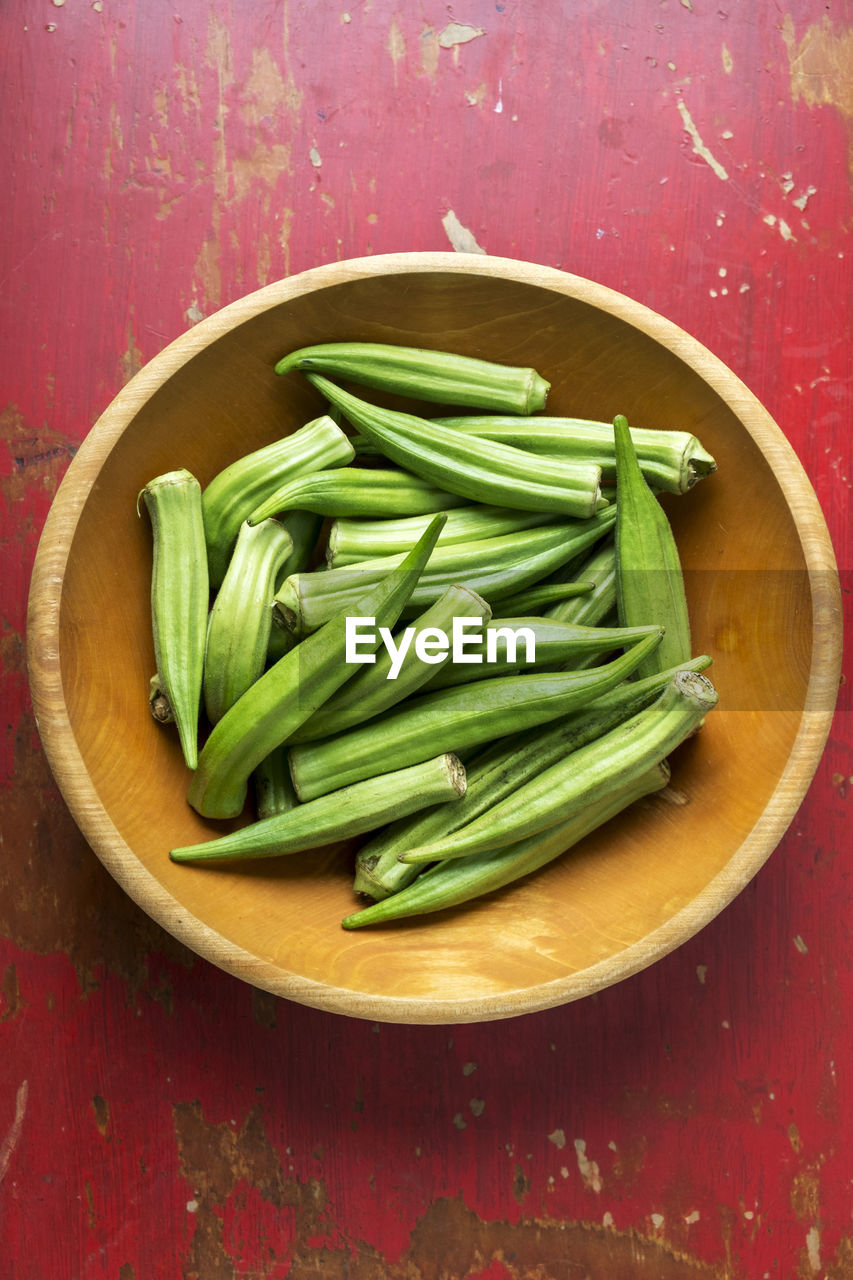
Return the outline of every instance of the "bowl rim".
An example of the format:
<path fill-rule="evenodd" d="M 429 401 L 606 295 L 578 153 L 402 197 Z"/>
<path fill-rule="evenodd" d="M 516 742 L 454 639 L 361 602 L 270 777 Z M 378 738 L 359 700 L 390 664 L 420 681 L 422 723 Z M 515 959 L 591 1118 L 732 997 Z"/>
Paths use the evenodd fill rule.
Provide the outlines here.
<path fill-rule="evenodd" d="M 572 1002 L 620 982 L 656 962 L 703 928 L 741 892 L 776 848 L 808 791 L 828 738 L 838 693 L 842 658 L 841 593 L 832 541 L 815 491 L 793 448 L 778 425 L 740 378 L 696 339 L 652 309 L 611 288 L 559 269 L 503 257 L 442 251 L 420 251 L 360 257 L 316 266 L 265 286 L 227 305 L 174 339 L 131 378 L 92 425 L 58 487 L 39 540 L 31 579 L 27 616 L 27 664 L 36 723 L 53 775 L 78 827 L 105 868 L 144 912 L 200 957 L 253 986 L 313 1008 L 379 1022 L 453 1024 L 510 1018 Z M 692 900 L 652 932 L 615 955 L 572 974 L 537 985 L 473 998 L 378 995 L 326 984 L 278 968 L 223 937 L 180 904 L 134 854 L 103 809 L 79 751 L 63 698 L 59 643 L 60 606 L 67 559 L 79 518 L 100 470 L 129 421 L 179 367 L 237 325 L 312 290 L 381 275 L 430 272 L 474 274 L 531 284 L 603 310 L 666 347 L 722 397 L 771 463 L 788 505 L 796 513 L 798 534 L 809 576 L 812 601 L 812 649 L 806 702 L 788 761 L 762 814 L 725 866 Z"/>

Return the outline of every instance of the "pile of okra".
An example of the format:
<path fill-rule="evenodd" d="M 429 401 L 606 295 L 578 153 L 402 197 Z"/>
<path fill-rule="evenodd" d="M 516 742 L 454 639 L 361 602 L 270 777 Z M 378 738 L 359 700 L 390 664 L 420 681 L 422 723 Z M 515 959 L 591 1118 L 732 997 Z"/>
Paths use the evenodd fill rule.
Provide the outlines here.
<path fill-rule="evenodd" d="M 341 922 L 348 930 L 457 906 L 527 877 L 632 804 L 668 784 L 671 755 L 717 703 L 706 654 L 694 654 L 680 557 L 660 495 L 684 495 L 716 466 L 696 436 L 682 430 L 546 416 L 549 384 L 537 371 L 447 352 L 351 341 L 302 347 L 275 364 L 281 378 L 308 378 L 327 411 L 274 443 L 237 458 L 204 487 L 183 468 L 155 477 L 142 491 L 152 530 L 151 612 L 156 668 L 148 697 L 154 719 L 174 724 L 191 777 L 187 802 L 206 819 L 248 818 L 238 830 L 171 851 L 172 860 L 197 866 L 281 856 L 356 838 L 353 911 Z"/>

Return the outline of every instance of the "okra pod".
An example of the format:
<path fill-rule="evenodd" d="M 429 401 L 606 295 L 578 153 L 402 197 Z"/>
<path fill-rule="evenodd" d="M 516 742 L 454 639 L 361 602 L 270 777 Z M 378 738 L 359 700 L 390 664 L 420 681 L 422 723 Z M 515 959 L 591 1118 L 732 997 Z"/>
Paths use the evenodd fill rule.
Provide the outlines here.
<path fill-rule="evenodd" d="M 508 615 L 524 615 L 545 616 L 544 612 L 547 608 L 578 596 L 589 594 L 594 588 L 593 581 L 577 581 L 543 582 L 501 600 L 502 610 Z"/>
<path fill-rule="evenodd" d="M 211 583 L 215 588 L 221 584 L 240 527 L 265 498 L 287 481 L 310 472 L 344 465 L 354 458 L 354 449 L 348 437 L 328 414 L 307 423 L 291 434 L 236 460 L 217 474 L 204 489 L 202 503 Z"/>
<path fill-rule="evenodd" d="M 287 812 L 296 806 L 298 802 L 290 775 L 286 747 L 279 746 L 257 765 L 253 772 L 256 818 L 262 820 Z"/>
<path fill-rule="evenodd" d="M 429 607 L 452 584 L 463 581 L 492 604 L 537 581 L 605 536 L 615 523 L 616 509 L 610 506 L 589 519 L 539 527 L 476 542 L 437 546 L 406 609 L 410 612 Z M 400 560 L 397 556 L 385 556 L 344 568 L 332 568 L 323 572 L 291 575 L 277 593 L 274 606 L 281 622 L 300 636 L 313 632 L 338 610 L 350 606 L 350 612 L 361 592 Z"/>
<path fill-rule="evenodd" d="M 393 657 L 389 644 L 373 663 L 363 667 L 292 735 L 290 741 L 294 743 L 325 738 L 372 719 L 405 699 L 426 684 L 449 658 L 449 652 L 424 661 L 418 654 L 418 638 L 422 633 L 435 630 L 449 635 L 457 617 L 487 621 L 491 614 L 490 607 L 482 598 L 465 586 L 453 585 L 435 603 L 394 638 L 389 633 L 388 640 L 395 642 Z"/>
<path fill-rule="evenodd" d="M 639 467 L 626 417 L 619 415 L 613 420 L 617 465 L 617 493 L 615 530 L 617 609 L 621 626 L 656 622 L 666 628 L 659 651 L 650 655 L 640 675 L 684 662 L 692 653 L 689 617 L 679 553 L 666 513 L 646 482 Z"/>
<path fill-rule="evenodd" d="M 386 457 L 437 486 L 475 501 L 529 510 L 550 511 L 586 519 L 604 504 L 600 490 L 600 468 L 595 465 L 548 459 L 509 445 L 474 437 L 436 425 L 423 418 L 367 403 L 319 375 L 309 374 L 309 380 L 360 430 L 370 437 Z"/>
<path fill-rule="evenodd" d="M 544 408 L 550 384 L 533 369 L 501 364 L 448 352 L 370 342 L 336 342 L 304 347 L 282 358 L 275 366 L 276 373 L 282 375 L 293 370 L 326 374 L 331 377 L 421 400 L 526 415 Z"/>
<path fill-rule="evenodd" d="M 497 849 L 556 825 L 572 813 L 574 808 L 600 799 L 614 776 L 626 780 L 644 773 L 663 759 L 697 729 L 718 700 L 713 684 L 701 674 L 681 668 L 657 700 L 629 720 L 583 746 L 518 788 L 515 793 L 448 837 L 400 854 L 403 862 L 420 863 L 470 856 Z"/>
<path fill-rule="evenodd" d="M 403 470 L 343 466 L 333 470 L 319 471 L 287 481 L 265 497 L 249 515 L 250 523 L 256 523 L 268 516 L 291 510 L 307 510 L 323 516 L 340 517 L 366 516 L 370 517 L 428 515 L 466 504 L 466 499 L 446 491 Z"/>
<path fill-rule="evenodd" d="M 352 782 L 382 773 L 393 767 L 412 764 L 445 750 L 462 754 L 497 737 L 552 721 L 601 695 L 631 674 L 649 651 L 660 642 L 660 633 L 650 635 L 607 664 L 587 671 L 495 677 L 490 683 L 488 697 L 484 697 L 481 688 L 464 685 L 423 693 L 388 711 L 378 723 L 368 723 L 321 742 L 294 745 L 290 751 L 291 773 L 298 796 L 305 801 Z"/>
<path fill-rule="evenodd" d="M 413 516 L 401 518 L 372 520 L 345 518 L 336 519 L 331 525 L 328 537 L 327 563 L 330 567 L 346 567 L 383 556 L 398 554 L 408 548 L 429 522 L 427 516 Z M 439 540 L 439 546 L 500 536 L 555 522 L 549 513 L 526 512 L 476 503 L 448 511 L 448 518 Z"/>
<path fill-rule="evenodd" d="M 271 519 L 256 526 L 242 524 L 221 586 L 213 603 L 208 622 L 203 689 L 206 714 L 211 724 L 215 724 L 261 674 L 266 664 L 272 620 L 272 602 L 279 572 L 293 550 L 292 538 L 283 524 Z"/>
<path fill-rule="evenodd" d="M 430 690 L 458 685 L 507 674 L 518 669 L 558 667 L 563 664 L 574 666 L 575 659 L 589 655 L 598 660 L 617 649 L 625 648 L 650 635 L 659 635 L 660 627 L 586 627 L 556 622 L 537 616 L 503 616 L 487 621 L 481 638 L 472 637 L 464 663 L 450 662 L 439 668 L 429 683 Z"/>
<path fill-rule="evenodd" d="M 280 522 L 287 530 L 293 544 L 291 552 L 278 572 L 275 588 L 277 591 L 288 576 L 308 569 L 316 548 L 323 523 L 322 517 L 310 512 L 295 510 L 281 515 Z M 295 645 L 296 639 L 292 633 L 281 625 L 270 600 L 269 605 L 271 620 L 267 657 L 267 666 L 275 661 Z"/>
<path fill-rule="evenodd" d="M 518 790 L 525 783 L 582 746 L 602 736 L 656 701 L 675 674 L 674 670 L 638 680 L 625 681 L 589 704 L 543 727 L 500 738 L 466 765 L 468 782 L 465 796 L 456 806 L 439 805 L 430 810 L 395 821 L 369 839 L 357 853 L 354 889 L 377 899 L 398 891 L 422 872 L 422 865 L 402 863 L 398 855 L 418 846 L 424 846 L 451 835 Z M 692 659 L 685 669 L 702 671 L 712 664 L 709 656 Z"/>
<path fill-rule="evenodd" d="M 196 769 L 198 757 L 198 730 L 209 597 L 209 585 L 200 482 L 187 470 L 178 469 L 150 480 L 141 493 L 151 520 L 153 547 L 151 587 L 151 618 L 157 674 L 174 717 L 185 762 L 190 769 Z"/>
<path fill-rule="evenodd" d="M 345 929 L 352 930 L 417 915 L 427 914 L 458 906 L 517 882 L 557 859 L 570 848 L 641 798 L 664 788 L 669 780 L 669 769 L 664 761 L 632 779 L 608 778 L 605 792 L 598 800 L 583 805 L 567 820 L 540 833 L 488 853 L 438 863 L 424 871 L 408 886 L 347 916 L 341 923 Z"/>
<path fill-rule="evenodd" d="M 345 662 L 347 614 L 344 610 L 323 627 L 276 661 L 216 723 L 200 754 L 188 795 L 189 803 L 204 817 L 223 818 L 238 816 L 244 807 L 249 774 L 278 746 L 311 715 L 353 674 L 354 668 Z M 363 615 L 375 617 L 377 628 L 394 626 L 434 546 L 445 517 L 439 514 L 400 566 L 391 570 L 377 586 L 365 591 L 358 608 Z"/>
<path fill-rule="evenodd" d="M 552 620 L 576 625 L 599 626 L 616 610 L 616 575 L 615 542 L 611 533 L 593 547 L 582 561 L 574 566 L 574 571 L 581 580 L 592 585 L 592 590 L 543 608 L 543 614 Z"/>
<path fill-rule="evenodd" d="M 251 858 L 268 858 L 315 848 L 355 837 L 386 822 L 395 815 L 414 811 L 464 794 L 466 781 L 465 770 L 458 758 L 448 753 L 419 764 L 360 782 L 336 792 L 250 824 L 226 835 L 193 845 L 173 849 L 169 855 L 174 862 L 200 864 Z"/>
<path fill-rule="evenodd" d="M 457 431 L 521 447 L 538 454 L 595 463 L 601 467 L 602 485 L 615 484 L 616 462 L 612 425 L 584 419 L 541 416 L 531 419 L 503 415 L 438 417 L 432 420 Z M 631 434 L 640 468 L 650 486 L 659 491 L 684 494 L 700 480 L 716 470 L 716 461 L 695 436 L 685 431 L 669 429 L 648 429 L 631 427 Z"/>

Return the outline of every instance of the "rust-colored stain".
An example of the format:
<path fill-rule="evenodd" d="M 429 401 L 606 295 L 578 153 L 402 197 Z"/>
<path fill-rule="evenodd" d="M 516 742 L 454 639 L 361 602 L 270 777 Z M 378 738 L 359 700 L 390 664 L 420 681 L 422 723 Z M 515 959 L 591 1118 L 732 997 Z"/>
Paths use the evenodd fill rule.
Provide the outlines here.
<path fill-rule="evenodd" d="M 436 1198 L 412 1229 L 409 1245 L 399 1259 L 388 1261 L 362 1240 L 348 1240 L 337 1248 L 329 1245 L 330 1236 L 340 1237 L 329 1217 L 330 1204 L 321 1180 L 300 1181 L 284 1173 L 278 1156 L 264 1134 L 259 1111 L 253 1110 L 240 1130 L 227 1123 L 207 1124 L 198 1103 L 182 1103 L 173 1110 L 181 1169 L 188 1186 L 195 1226 L 183 1274 L 184 1280 L 231 1280 L 235 1274 L 245 1274 L 246 1261 L 229 1250 L 229 1216 L 236 1200 L 243 1204 L 252 1191 L 276 1211 L 281 1238 L 277 1261 L 287 1249 L 290 1280 L 460 1280 L 498 1263 L 506 1280 L 574 1280 L 734 1280 L 735 1272 L 710 1266 L 652 1238 L 591 1223 L 528 1219 L 513 1223 L 504 1220 L 486 1221 L 458 1198 Z M 276 1251 L 274 1239 L 265 1241 L 271 1257 Z"/>

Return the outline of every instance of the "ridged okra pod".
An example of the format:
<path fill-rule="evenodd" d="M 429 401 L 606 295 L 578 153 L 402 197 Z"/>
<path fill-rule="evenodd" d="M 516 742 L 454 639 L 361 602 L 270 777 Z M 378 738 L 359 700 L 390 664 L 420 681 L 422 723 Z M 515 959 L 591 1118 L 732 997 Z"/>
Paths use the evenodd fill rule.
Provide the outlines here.
<path fill-rule="evenodd" d="M 448 352 L 398 345 L 364 342 L 336 342 L 304 347 L 282 358 L 275 366 L 276 373 L 282 375 L 294 370 L 325 374 L 330 377 L 426 401 L 526 415 L 542 410 L 546 402 L 550 384 L 534 369 L 502 364 Z"/>
<path fill-rule="evenodd" d="M 323 524 L 322 516 L 295 509 L 282 515 L 280 521 L 290 536 L 292 544 L 291 552 L 278 572 L 275 587 L 277 591 L 288 576 L 308 569 L 315 551 Z M 267 658 L 268 665 L 276 660 L 295 645 L 296 640 L 292 633 L 279 624 L 277 616 L 270 601 L 271 622 Z"/>
<path fill-rule="evenodd" d="M 292 434 L 237 459 L 217 474 L 204 489 L 202 500 L 211 585 L 218 587 L 221 583 L 240 527 L 267 496 L 287 481 L 306 473 L 344 465 L 354 458 L 353 447 L 348 437 L 329 415 L 323 415 L 301 427 Z"/>
<path fill-rule="evenodd" d="M 612 426 L 608 423 L 583 419 L 541 416 L 531 419 L 502 415 L 488 416 L 478 415 L 467 417 L 438 417 L 434 421 L 464 433 L 522 447 L 534 453 L 578 461 L 593 462 L 601 468 L 603 486 L 615 483 L 616 463 Z M 680 430 L 632 428 L 631 434 L 640 468 L 650 486 L 659 491 L 677 494 L 686 492 L 700 480 L 716 470 L 716 462 L 694 434 Z"/>
<path fill-rule="evenodd" d="M 521 615 L 538 616 L 545 616 L 545 610 L 564 601 L 588 594 L 593 590 L 594 584 L 590 581 L 549 581 L 532 586 L 502 600 L 501 607 L 504 613 L 511 616 Z"/>
<path fill-rule="evenodd" d="M 256 523 L 269 516 L 292 510 L 307 510 L 323 516 L 338 517 L 389 517 L 433 514 L 465 504 L 466 499 L 446 491 L 404 470 L 342 466 L 333 470 L 318 471 L 288 481 L 267 495 L 250 514 L 250 523 Z"/>
<path fill-rule="evenodd" d="M 151 588 L 151 617 L 157 676 L 174 716 L 185 761 L 190 770 L 196 768 L 198 756 L 198 730 L 209 597 L 209 585 L 200 484 L 188 470 L 178 469 L 152 479 L 141 492 L 151 522 L 153 545 Z"/>
<path fill-rule="evenodd" d="M 684 662 L 692 653 L 688 608 L 679 553 L 666 513 L 644 479 L 638 464 L 626 418 L 619 414 L 614 421 L 617 473 L 616 525 L 615 529 L 617 612 L 621 625 L 638 625 L 654 622 L 664 626 L 665 635 L 657 653 L 651 654 L 640 675 Z"/>
<path fill-rule="evenodd" d="M 255 526 L 242 524 L 224 578 L 211 609 L 208 623 L 203 690 L 206 714 L 211 724 L 215 724 L 262 673 L 266 664 L 272 620 L 272 606 L 278 575 L 293 549 L 292 539 L 285 526 L 272 519 Z"/>
<path fill-rule="evenodd" d="M 400 862 L 400 853 L 446 838 L 518 790 L 522 785 L 582 746 L 602 736 L 656 701 L 675 674 L 674 670 L 640 680 L 625 681 L 591 703 L 547 725 L 499 739 L 467 765 L 468 784 L 465 795 L 458 805 L 444 805 L 395 821 L 369 839 L 357 853 L 354 889 L 377 899 L 398 891 L 422 872 L 422 864 Z M 711 659 L 704 655 L 692 660 L 686 669 L 701 671 L 711 665 Z"/>
<path fill-rule="evenodd" d="M 635 716 L 546 769 L 475 820 L 444 839 L 400 854 L 402 861 L 420 863 L 470 856 L 497 849 L 560 823 L 577 808 L 602 798 L 614 776 L 626 781 L 640 775 L 665 758 L 699 727 L 718 700 L 712 683 L 701 674 L 681 668 L 658 699 Z"/>
<path fill-rule="evenodd" d="M 394 636 L 388 631 L 384 649 L 359 671 L 291 736 L 292 743 L 315 740 L 336 734 L 369 720 L 401 702 L 433 679 L 437 669 L 450 659 L 450 652 L 420 655 L 418 639 L 425 632 L 451 634 L 456 617 L 483 623 L 491 616 L 490 607 L 481 597 L 463 585 L 454 585 L 445 592 L 436 603 Z"/>
<path fill-rule="evenodd" d="M 330 567 L 346 567 L 379 557 L 397 554 L 407 549 L 429 523 L 427 516 L 412 516 L 395 519 L 366 519 L 338 518 L 331 524 L 328 537 L 327 562 Z M 555 522 L 550 513 L 526 512 L 476 503 L 459 507 L 448 512 L 448 518 L 439 540 L 439 546 L 500 536 Z"/>
<path fill-rule="evenodd" d="M 189 803 L 205 817 L 222 818 L 240 815 L 245 803 L 248 779 L 253 770 L 319 708 L 355 671 L 345 662 L 347 619 L 345 610 L 269 667 L 215 725 L 200 754 L 188 795 Z M 434 546 L 444 518 L 439 514 L 400 566 L 391 570 L 373 590 L 366 590 L 359 604 L 361 614 L 375 617 L 377 626 L 394 626 Z"/>
<path fill-rule="evenodd" d="M 610 534 L 605 538 L 599 541 L 582 561 L 574 567 L 579 580 L 592 585 L 592 590 L 545 607 L 542 613 L 553 621 L 589 626 L 600 626 L 616 611 L 616 558 L 614 537 Z"/>
<path fill-rule="evenodd" d="M 528 510 L 551 511 L 584 519 L 590 516 L 604 504 L 600 490 L 600 469 L 596 465 L 551 459 L 528 451 L 442 427 L 418 416 L 370 404 L 321 376 L 310 374 L 309 379 L 352 424 L 371 438 L 383 455 L 429 482 L 474 501 Z"/>
<path fill-rule="evenodd" d="M 257 765 L 252 774 L 254 789 L 256 818 L 261 820 L 287 812 L 298 804 L 290 773 L 286 746 L 279 746 Z"/>
<path fill-rule="evenodd" d="M 615 523 L 616 509 L 609 506 L 589 519 L 544 526 L 471 543 L 453 543 L 447 546 L 437 546 L 407 607 L 410 612 L 429 607 L 450 586 L 461 580 L 493 605 L 509 594 L 536 582 L 605 536 Z M 389 555 L 348 567 L 328 569 L 324 572 L 290 575 L 277 594 L 275 607 L 281 621 L 298 635 L 309 634 L 340 609 L 352 605 L 367 585 L 374 582 L 400 559 Z"/>
<path fill-rule="evenodd" d="M 250 824 L 226 835 L 193 845 L 172 849 L 170 856 L 174 862 L 204 864 L 227 860 L 274 857 L 320 847 L 335 841 L 350 839 L 389 821 L 391 817 L 460 797 L 465 791 L 465 771 L 460 761 L 450 753 L 437 758 L 358 783 L 339 791 Z"/>
<path fill-rule="evenodd" d="M 464 662 L 450 661 L 438 670 L 430 681 L 430 690 L 458 685 L 508 674 L 514 670 L 556 667 L 562 664 L 574 665 L 573 660 L 589 655 L 600 660 L 608 654 L 636 643 L 648 635 L 659 635 L 661 628 L 653 626 L 631 627 L 584 627 L 561 623 L 534 616 L 503 616 L 487 621 L 481 639 L 475 636 L 467 647 Z"/>
<path fill-rule="evenodd" d="M 581 807 L 567 820 L 538 834 L 491 852 L 437 863 L 423 871 L 414 881 L 394 894 L 350 914 L 341 922 L 344 929 L 353 930 L 412 916 L 428 914 L 464 904 L 515 883 L 554 861 L 574 845 L 643 797 L 663 789 L 669 781 L 669 768 L 663 761 L 633 779 L 609 778 L 603 797 Z"/>
<path fill-rule="evenodd" d="M 465 685 L 423 693 L 388 711 L 377 724 L 368 723 L 321 742 L 294 745 L 290 752 L 291 773 L 298 796 L 305 801 L 349 783 L 387 771 L 393 767 L 415 763 L 445 750 L 463 754 L 502 735 L 553 721 L 606 692 L 631 674 L 660 638 L 659 634 L 647 637 L 604 666 L 581 672 L 518 675 L 493 678 L 486 698 L 480 687 Z"/>

